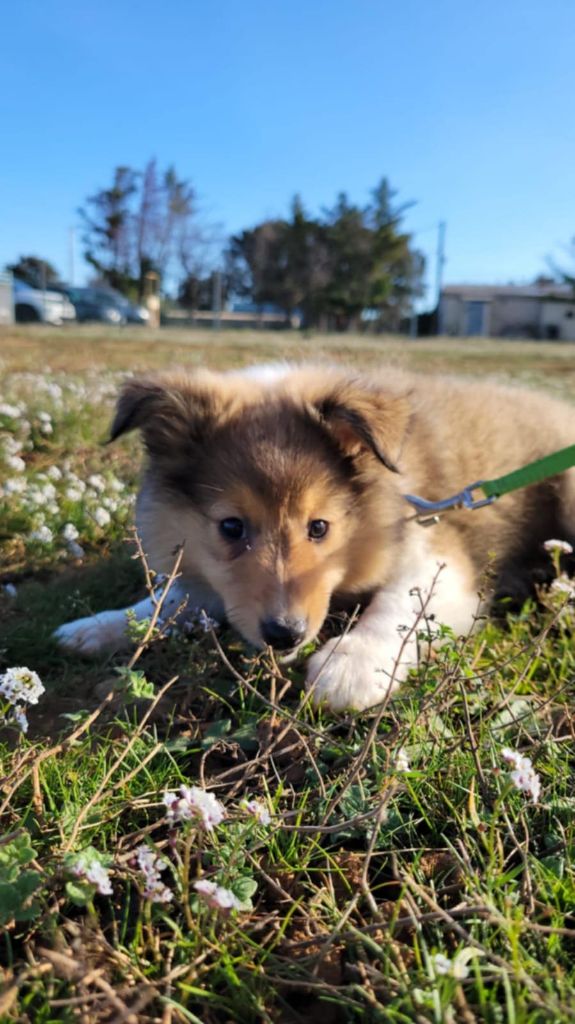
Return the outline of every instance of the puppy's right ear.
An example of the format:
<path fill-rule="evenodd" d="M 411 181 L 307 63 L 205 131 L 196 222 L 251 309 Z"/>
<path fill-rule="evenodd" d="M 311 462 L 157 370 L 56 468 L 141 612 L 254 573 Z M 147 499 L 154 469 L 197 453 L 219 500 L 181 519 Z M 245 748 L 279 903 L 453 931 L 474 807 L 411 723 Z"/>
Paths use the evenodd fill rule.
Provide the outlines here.
<path fill-rule="evenodd" d="M 121 391 L 110 433 L 110 442 L 133 429 L 141 429 L 147 449 L 152 454 L 161 455 L 169 451 L 175 452 L 187 449 L 203 439 L 222 414 L 222 402 L 214 376 L 201 371 L 193 376 L 177 373 L 148 378 L 134 378 L 126 381 Z"/>
<path fill-rule="evenodd" d="M 162 403 L 163 388 L 155 381 L 142 378 L 135 378 L 127 381 L 123 386 L 119 396 L 113 421 L 110 430 L 109 442 L 112 442 L 125 433 L 141 427 L 145 424 L 146 420 L 151 418 Z"/>

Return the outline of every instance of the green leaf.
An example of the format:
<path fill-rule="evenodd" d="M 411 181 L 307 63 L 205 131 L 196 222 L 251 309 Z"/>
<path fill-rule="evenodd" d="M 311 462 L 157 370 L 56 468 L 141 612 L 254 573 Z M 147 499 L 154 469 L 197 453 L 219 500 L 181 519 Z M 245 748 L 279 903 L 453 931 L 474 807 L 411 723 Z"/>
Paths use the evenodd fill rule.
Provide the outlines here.
<path fill-rule="evenodd" d="M 257 890 L 257 882 L 250 876 L 242 876 L 229 885 L 231 890 L 240 902 L 242 910 L 249 910 L 253 909 L 253 904 L 251 898 Z"/>
<path fill-rule="evenodd" d="M 220 739 L 224 737 L 229 731 L 231 727 L 231 719 L 221 719 L 214 722 L 207 728 L 201 741 L 201 746 L 205 749 L 209 748 Z"/>
<path fill-rule="evenodd" d="M 78 881 L 67 881 L 65 888 L 66 892 L 70 900 L 77 906 L 85 906 L 93 899 L 96 889 L 94 885 L 88 882 Z"/>

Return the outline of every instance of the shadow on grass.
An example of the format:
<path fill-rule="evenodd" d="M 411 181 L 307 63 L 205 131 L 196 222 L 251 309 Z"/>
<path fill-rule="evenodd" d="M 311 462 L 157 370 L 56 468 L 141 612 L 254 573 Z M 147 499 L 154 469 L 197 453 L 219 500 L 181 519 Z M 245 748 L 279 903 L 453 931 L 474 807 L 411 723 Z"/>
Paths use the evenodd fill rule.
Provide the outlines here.
<path fill-rule="evenodd" d="M 77 567 L 68 567 L 59 573 L 45 573 L 19 583 L 16 599 L 3 598 L 0 605 L 0 670 L 9 666 L 25 665 L 37 671 L 47 689 L 56 694 L 85 694 L 102 675 L 102 666 L 107 658 L 83 659 L 76 654 L 64 652 L 52 638 L 53 631 L 62 623 L 103 610 L 122 607 L 130 603 L 144 589 L 140 565 L 132 558 L 126 545 L 121 544 L 111 550 L 108 556 Z"/>

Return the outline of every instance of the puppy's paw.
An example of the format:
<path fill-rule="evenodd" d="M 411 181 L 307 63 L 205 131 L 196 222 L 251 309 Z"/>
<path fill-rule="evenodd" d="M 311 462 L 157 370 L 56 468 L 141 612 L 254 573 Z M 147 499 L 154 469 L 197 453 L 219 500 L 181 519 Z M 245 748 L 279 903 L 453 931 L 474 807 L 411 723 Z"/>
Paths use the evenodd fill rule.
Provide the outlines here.
<path fill-rule="evenodd" d="M 108 611 L 63 624 L 53 634 L 54 638 L 60 645 L 68 650 L 87 656 L 111 652 L 129 644 L 126 632 L 127 619 L 122 611 Z"/>
<path fill-rule="evenodd" d="M 351 633 L 346 636 L 329 640 L 321 649 L 312 656 L 308 664 L 306 687 L 312 690 L 314 704 L 327 704 L 333 711 L 362 710 L 381 703 L 390 691 L 395 690 L 406 674 L 407 666 L 396 666 L 392 648 L 367 636 Z"/>

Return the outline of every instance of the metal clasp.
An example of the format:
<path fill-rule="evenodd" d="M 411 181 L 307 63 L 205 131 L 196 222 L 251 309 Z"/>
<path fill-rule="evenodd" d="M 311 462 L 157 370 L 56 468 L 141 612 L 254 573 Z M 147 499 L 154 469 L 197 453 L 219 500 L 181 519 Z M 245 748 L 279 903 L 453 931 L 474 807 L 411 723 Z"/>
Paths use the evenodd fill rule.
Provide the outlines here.
<path fill-rule="evenodd" d="M 492 504 L 496 499 L 497 495 L 479 499 L 474 499 L 473 492 L 482 487 L 483 481 L 478 481 L 466 487 L 459 493 L 449 498 L 440 501 L 432 502 L 415 495 L 405 494 L 404 498 L 416 509 L 416 517 L 420 525 L 425 526 L 433 525 L 439 521 L 440 517 L 444 512 L 457 508 L 464 508 L 472 510 Z"/>

